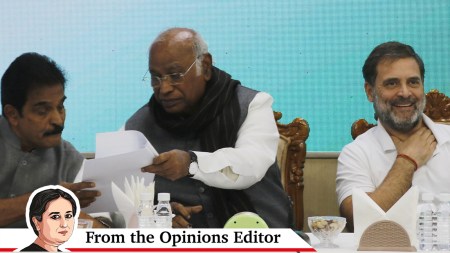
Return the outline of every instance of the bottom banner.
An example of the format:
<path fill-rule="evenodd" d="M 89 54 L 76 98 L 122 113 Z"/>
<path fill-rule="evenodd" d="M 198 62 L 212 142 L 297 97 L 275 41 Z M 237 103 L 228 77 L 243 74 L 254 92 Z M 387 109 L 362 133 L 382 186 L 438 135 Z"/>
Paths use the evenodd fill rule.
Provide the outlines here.
<path fill-rule="evenodd" d="M 315 252 L 315 250 L 291 229 L 76 229 L 68 241 L 59 246 L 58 250 L 64 251 L 81 252 Z M 30 229 L 0 229 L 0 251 L 5 252 L 19 251 L 33 243 L 36 239 L 36 235 Z"/>

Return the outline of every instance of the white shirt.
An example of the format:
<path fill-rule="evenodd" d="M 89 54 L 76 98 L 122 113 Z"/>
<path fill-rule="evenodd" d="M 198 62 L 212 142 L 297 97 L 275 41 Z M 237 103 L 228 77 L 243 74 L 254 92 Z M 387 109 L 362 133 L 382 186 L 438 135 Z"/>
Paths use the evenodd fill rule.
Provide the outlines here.
<path fill-rule="evenodd" d="M 359 188 L 366 192 L 372 192 L 381 184 L 393 165 L 396 159 L 397 153 L 395 146 L 391 138 L 379 121 L 378 125 L 370 129 L 365 133 L 359 136 L 351 143 L 344 147 L 338 159 L 338 164 L 336 180 L 336 190 L 338 197 L 339 205 L 346 198 L 352 194 L 353 188 Z M 445 192 L 450 194 L 450 126 L 441 124 L 436 124 L 423 113 L 423 118 L 424 122 L 432 132 L 437 141 L 437 146 L 431 158 L 414 173 L 412 185 L 418 186 L 421 192 L 429 192 L 435 194 Z"/>
<path fill-rule="evenodd" d="M 211 153 L 207 152 L 195 152 L 198 158 L 199 169 L 195 174 L 193 178 L 201 181 L 210 186 L 226 189 L 246 189 L 262 179 L 268 169 L 275 161 L 279 138 L 279 134 L 274 117 L 272 108 L 273 98 L 268 94 L 263 92 L 259 92 L 250 103 L 247 116 L 238 132 L 238 137 L 234 148 L 223 148 Z"/>

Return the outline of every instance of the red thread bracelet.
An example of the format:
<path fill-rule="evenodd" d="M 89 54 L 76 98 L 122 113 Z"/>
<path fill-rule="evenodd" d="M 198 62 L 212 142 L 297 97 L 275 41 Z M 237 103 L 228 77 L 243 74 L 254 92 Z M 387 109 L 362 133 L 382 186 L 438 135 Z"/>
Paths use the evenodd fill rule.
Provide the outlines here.
<path fill-rule="evenodd" d="M 412 158 L 409 156 L 405 154 L 398 154 L 397 157 L 398 158 L 400 157 L 405 159 L 411 162 L 415 167 L 414 171 L 416 171 L 418 169 L 418 165 L 416 161 Z"/>

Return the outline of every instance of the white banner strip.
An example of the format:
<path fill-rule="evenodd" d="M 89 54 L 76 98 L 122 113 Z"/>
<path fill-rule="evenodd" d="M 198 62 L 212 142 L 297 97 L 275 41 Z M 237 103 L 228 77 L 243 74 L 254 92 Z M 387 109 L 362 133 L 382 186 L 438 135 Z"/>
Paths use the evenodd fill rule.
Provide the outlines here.
<path fill-rule="evenodd" d="M 68 241 L 58 248 L 63 251 L 84 252 L 194 252 L 315 252 L 315 250 L 293 231 L 290 229 L 76 229 L 74 233 Z M 19 251 L 23 248 L 29 245 L 37 238 L 31 229 L 0 229 L 0 251 L 3 252 Z"/>

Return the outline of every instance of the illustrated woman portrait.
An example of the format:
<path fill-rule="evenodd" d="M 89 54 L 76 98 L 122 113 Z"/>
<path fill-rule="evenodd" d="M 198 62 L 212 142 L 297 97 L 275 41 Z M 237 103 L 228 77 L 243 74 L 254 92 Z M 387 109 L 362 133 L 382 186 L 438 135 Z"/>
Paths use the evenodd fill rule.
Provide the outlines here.
<path fill-rule="evenodd" d="M 27 205 L 27 218 L 28 226 L 31 226 L 37 236 L 36 240 L 27 247 L 22 249 L 21 252 L 28 251 L 45 251 L 54 252 L 61 251 L 58 247 L 67 241 L 71 236 L 77 223 L 77 219 L 79 210 L 79 205 L 75 198 L 69 190 L 59 186 L 52 186 L 50 187 L 44 187 L 37 190 L 31 195 Z"/>

